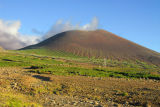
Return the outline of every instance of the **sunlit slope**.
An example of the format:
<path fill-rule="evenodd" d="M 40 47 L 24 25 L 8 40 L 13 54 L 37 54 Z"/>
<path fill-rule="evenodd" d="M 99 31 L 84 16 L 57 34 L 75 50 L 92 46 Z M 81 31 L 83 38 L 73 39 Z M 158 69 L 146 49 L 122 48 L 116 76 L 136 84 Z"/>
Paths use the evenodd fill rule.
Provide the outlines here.
<path fill-rule="evenodd" d="M 156 52 L 144 47 L 125 39 L 114 34 L 106 31 L 105 30 L 87 31 L 83 31 L 76 30 L 72 31 L 69 31 L 61 33 L 58 34 L 48 39 L 43 41 L 38 44 L 34 45 L 25 48 L 23 49 L 27 49 L 46 48 L 52 50 L 62 51 L 70 53 L 81 56 L 93 57 L 98 58 L 114 59 L 119 60 L 134 60 L 134 61 L 138 60 L 158 65 L 160 64 L 160 54 Z"/>

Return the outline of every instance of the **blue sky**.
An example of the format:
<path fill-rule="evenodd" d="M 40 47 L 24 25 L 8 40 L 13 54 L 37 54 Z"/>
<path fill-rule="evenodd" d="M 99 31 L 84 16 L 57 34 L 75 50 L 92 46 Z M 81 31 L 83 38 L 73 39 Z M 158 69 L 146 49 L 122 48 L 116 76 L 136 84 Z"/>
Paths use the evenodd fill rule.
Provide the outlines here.
<path fill-rule="evenodd" d="M 0 0 L 0 19 L 5 20 L 19 20 L 21 23 L 21 27 L 19 31 L 23 34 L 30 35 L 34 34 L 31 29 L 36 29 L 42 32 L 47 32 L 50 28 L 57 20 L 61 19 L 65 21 L 70 21 L 74 24 L 79 23 L 83 25 L 90 22 L 93 17 L 97 17 L 99 21 L 99 26 L 98 28 L 107 30 L 114 33 L 127 39 L 154 50 L 160 52 L 160 0 Z"/>

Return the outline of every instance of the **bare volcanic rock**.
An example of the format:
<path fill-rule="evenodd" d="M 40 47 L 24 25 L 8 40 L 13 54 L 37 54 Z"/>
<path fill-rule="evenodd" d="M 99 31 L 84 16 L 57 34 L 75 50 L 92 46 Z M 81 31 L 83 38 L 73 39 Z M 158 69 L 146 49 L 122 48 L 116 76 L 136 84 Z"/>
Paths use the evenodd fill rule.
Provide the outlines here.
<path fill-rule="evenodd" d="M 157 52 L 156 52 L 144 47 L 125 39 L 114 34 L 110 32 L 103 30 L 88 31 L 72 30 L 74 31 L 69 31 L 60 33 L 49 38 L 35 45 L 30 46 L 23 48 L 25 49 L 44 48 L 50 49 L 53 50 L 57 50 L 71 53 L 82 56 L 102 58 L 112 59 L 123 60 L 139 60 L 158 65 L 160 65 L 160 54 Z"/>

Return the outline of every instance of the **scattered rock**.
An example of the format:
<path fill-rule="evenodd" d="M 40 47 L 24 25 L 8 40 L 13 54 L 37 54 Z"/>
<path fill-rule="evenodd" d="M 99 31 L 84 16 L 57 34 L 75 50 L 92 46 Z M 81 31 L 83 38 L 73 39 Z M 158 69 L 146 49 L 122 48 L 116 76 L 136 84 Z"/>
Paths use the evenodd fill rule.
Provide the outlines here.
<path fill-rule="evenodd" d="M 94 101 L 94 104 L 96 105 L 100 104 L 96 101 Z"/>
<path fill-rule="evenodd" d="M 11 87 L 15 89 L 16 88 L 17 88 L 18 83 L 11 83 Z"/>

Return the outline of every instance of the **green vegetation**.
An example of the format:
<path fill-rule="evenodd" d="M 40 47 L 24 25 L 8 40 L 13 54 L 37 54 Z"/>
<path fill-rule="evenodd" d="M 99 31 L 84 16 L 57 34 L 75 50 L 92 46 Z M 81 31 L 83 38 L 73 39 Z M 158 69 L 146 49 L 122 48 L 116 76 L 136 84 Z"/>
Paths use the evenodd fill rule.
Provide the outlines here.
<path fill-rule="evenodd" d="M 62 59 L 62 57 L 67 58 L 81 58 L 79 56 L 73 55 L 73 54 L 60 51 L 56 51 L 42 48 L 38 49 L 34 49 L 24 50 L 19 50 L 16 52 L 26 53 L 24 54 L 28 53 L 26 54 L 38 55 L 51 56 L 57 57 L 57 58 L 61 57 Z M 15 52 L 14 50 L 13 52 Z"/>
<path fill-rule="evenodd" d="M 158 72 L 152 71 L 144 71 L 144 69 L 129 69 L 129 67 L 127 72 L 126 69 L 120 68 L 116 68 L 115 70 L 112 68 L 102 68 L 104 69 L 98 68 L 89 68 L 73 67 L 56 66 L 51 66 L 49 67 L 50 66 L 38 69 L 32 69 L 32 73 L 33 72 L 41 74 L 45 74 L 62 75 L 69 75 L 71 76 L 76 75 L 83 76 L 100 77 L 108 77 L 125 78 L 138 78 L 153 79 L 160 80 L 160 74 L 159 76 Z"/>
<path fill-rule="evenodd" d="M 34 102 L 28 102 L 25 97 L 26 96 L 24 96 L 20 94 L 14 95 L 13 93 L 9 92 L 9 94 L 0 93 L 1 96 L 0 101 L 0 106 L 9 107 L 33 107 L 31 106 L 36 107 L 43 107 L 41 105 L 33 103 Z"/>
<path fill-rule="evenodd" d="M 63 55 L 66 53 L 58 52 L 50 52 L 43 49 L 32 49 L 34 50 L 14 51 L 2 53 L 1 52 L 0 61 L 0 66 L 2 67 L 17 66 L 24 67 L 28 69 L 32 72 L 42 74 L 64 75 L 69 76 L 77 75 L 82 76 L 101 77 L 105 77 L 126 78 L 138 78 L 153 79 L 160 80 L 160 71 L 158 67 L 153 65 L 146 64 L 139 61 L 135 61 L 139 64 L 127 61 L 123 62 L 112 60 L 107 60 L 107 67 L 103 67 L 103 63 L 104 59 L 94 59 L 96 58 L 89 59 L 72 55 L 73 54 L 69 54 Z M 89 67 L 89 65 L 84 66 L 88 63 L 96 65 Z M 81 66 L 81 63 L 85 64 Z M 49 56 L 44 56 L 47 55 Z"/>
<path fill-rule="evenodd" d="M 123 96 L 128 96 L 128 93 L 127 92 L 123 92 L 122 95 Z"/>
<path fill-rule="evenodd" d="M 4 53 L 0 53 L 0 65 L 1 67 L 14 66 L 22 66 L 22 67 L 34 65 L 34 64 L 36 65 L 40 65 L 47 64 L 45 65 L 50 64 L 58 64 L 62 63 L 60 61 L 52 60 L 52 59 L 51 57 L 47 58 L 49 57 L 43 57 L 32 55 L 27 55 L 27 54 L 25 55 L 17 53 L 12 53 L 6 52 Z"/>
<path fill-rule="evenodd" d="M 47 49 L 41 48 L 37 49 L 21 50 L 16 52 L 20 53 L 18 52 L 25 54 L 30 54 L 34 55 L 47 56 L 57 58 L 65 58 L 63 59 L 69 60 L 76 61 L 84 63 L 89 63 L 102 66 L 104 65 L 104 59 L 101 59 L 93 57 L 91 58 L 78 56 L 71 53 L 68 53 L 60 51 L 55 51 Z M 148 64 L 144 62 L 142 62 L 138 60 L 134 61 L 134 62 L 129 60 L 127 61 L 122 61 L 116 60 L 106 59 L 106 66 L 113 67 L 121 67 L 136 68 L 140 68 L 149 69 L 158 68 L 157 66 L 152 64 Z"/>

